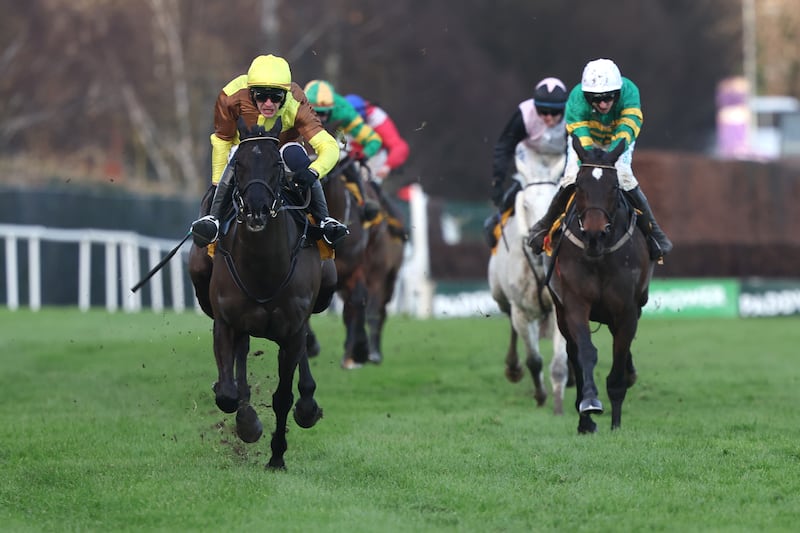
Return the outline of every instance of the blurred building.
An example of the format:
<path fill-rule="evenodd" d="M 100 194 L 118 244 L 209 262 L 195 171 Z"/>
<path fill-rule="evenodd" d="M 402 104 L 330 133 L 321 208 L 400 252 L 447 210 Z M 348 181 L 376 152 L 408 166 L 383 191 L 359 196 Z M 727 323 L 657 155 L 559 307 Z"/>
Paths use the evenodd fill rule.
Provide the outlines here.
<path fill-rule="evenodd" d="M 724 159 L 745 159 L 772 160 L 800 157 L 800 102 L 797 98 L 789 96 L 750 96 L 749 84 L 744 77 L 731 77 L 721 81 L 717 88 L 717 156 Z"/>

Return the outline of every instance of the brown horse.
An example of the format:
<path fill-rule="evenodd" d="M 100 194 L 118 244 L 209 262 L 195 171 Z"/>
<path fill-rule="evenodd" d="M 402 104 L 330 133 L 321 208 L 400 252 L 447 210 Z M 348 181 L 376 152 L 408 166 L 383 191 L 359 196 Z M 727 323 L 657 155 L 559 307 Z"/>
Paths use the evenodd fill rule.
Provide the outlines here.
<path fill-rule="evenodd" d="M 383 361 L 382 346 L 382 334 L 387 316 L 387 307 L 394 293 L 395 286 L 404 255 L 404 240 L 390 231 L 386 213 L 382 213 L 380 220 L 375 222 L 369 229 L 369 240 L 366 255 L 366 276 L 368 292 L 366 315 L 369 348 L 368 361 L 379 365 Z M 368 194 L 376 201 L 380 200 L 374 188 L 368 186 Z"/>
<path fill-rule="evenodd" d="M 367 359 L 369 351 L 366 328 L 366 308 L 368 297 L 366 274 L 366 254 L 371 232 L 365 225 L 363 207 L 356 196 L 347 185 L 346 173 L 360 172 L 360 162 L 345 156 L 322 180 L 323 188 L 328 205 L 330 215 L 348 226 L 350 233 L 336 248 L 335 262 L 338 279 L 337 292 L 343 304 L 343 320 L 346 330 L 343 354 L 341 364 L 343 368 L 356 368 Z"/>
<path fill-rule="evenodd" d="M 240 132 L 241 143 L 234 156 L 234 201 L 237 209 L 236 222 L 217 243 L 211 270 L 206 249 L 194 246 L 190 254 L 190 272 L 200 306 L 213 320 L 213 347 L 218 369 L 218 380 L 213 386 L 217 406 L 226 413 L 236 412 L 236 433 L 244 442 L 256 442 L 262 434 L 262 425 L 250 401 L 250 388 L 247 381 L 247 358 L 251 337 L 267 338 L 278 345 L 278 385 L 272 397 L 272 407 L 277 421 L 272 435 L 269 468 L 286 468 L 283 457 L 286 450 L 287 417 L 293 402 L 292 388 L 295 371 L 299 367 L 299 398 L 295 406 L 294 418 L 299 427 L 310 428 L 322 417 L 322 411 L 314 398 L 316 385 L 309 367 L 306 343 L 309 316 L 324 309 L 330 300 L 323 281 L 323 264 L 316 244 L 310 239 L 307 219 L 286 199 L 288 187 L 276 137 L 281 128 L 279 124 L 269 133 L 260 128 L 256 131 Z"/>
<path fill-rule="evenodd" d="M 575 371 L 577 397 L 575 405 L 579 415 L 578 433 L 591 433 L 597 430 L 591 415 L 604 412 L 593 376 L 598 354 L 591 340 L 590 320 L 606 324 L 613 337 L 613 363 L 606 380 L 606 389 L 612 406 L 611 429 L 620 428 L 622 406 L 627 390 L 637 380 L 630 349 L 636 333 L 641 310 L 648 300 L 648 289 L 654 266 L 649 257 L 645 236 L 636 228 L 636 214 L 620 191 L 614 164 L 624 149 L 624 145 L 610 153 L 597 149 L 586 151 L 575 137 L 573 144 L 582 163 L 576 180 L 573 206 L 568 211 L 561 236 L 555 244 L 554 274 L 549 284 L 555 302 L 559 329 L 566 339 L 568 358 Z"/>

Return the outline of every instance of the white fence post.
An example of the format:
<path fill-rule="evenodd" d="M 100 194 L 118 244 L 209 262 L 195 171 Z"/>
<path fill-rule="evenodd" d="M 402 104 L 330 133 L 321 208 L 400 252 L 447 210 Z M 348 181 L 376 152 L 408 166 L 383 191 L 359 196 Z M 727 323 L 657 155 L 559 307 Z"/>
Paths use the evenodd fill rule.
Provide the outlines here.
<path fill-rule="evenodd" d="M 6 238 L 5 248 L 6 262 L 6 281 L 7 303 L 10 310 L 17 310 L 19 306 L 19 297 L 17 245 L 17 239 L 15 235 L 8 235 Z"/>
<path fill-rule="evenodd" d="M 118 273 L 117 244 L 108 239 L 105 245 L 105 281 L 106 303 L 106 310 L 110 312 L 116 312 L 118 308 Z"/>
<path fill-rule="evenodd" d="M 28 240 L 29 294 L 29 305 L 31 309 L 35 311 L 41 309 L 41 262 L 40 239 L 38 236 L 33 236 Z"/>
<path fill-rule="evenodd" d="M 419 184 L 413 184 L 409 186 L 410 198 L 410 211 L 412 238 L 413 244 L 409 261 L 403 277 L 406 301 L 405 308 L 413 310 L 414 315 L 420 318 L 431 317 L 434 288 L 430 275 L 429 242 L 428 238 L 427 197 Z"/>
<path fill-rule="evenodd" d="M 81 311 L 89 311 L 91 300 L 91 242 L 88 237 L 83 237 L 79 244 L 79 271 L 78 294 L 78 306 Z"/>

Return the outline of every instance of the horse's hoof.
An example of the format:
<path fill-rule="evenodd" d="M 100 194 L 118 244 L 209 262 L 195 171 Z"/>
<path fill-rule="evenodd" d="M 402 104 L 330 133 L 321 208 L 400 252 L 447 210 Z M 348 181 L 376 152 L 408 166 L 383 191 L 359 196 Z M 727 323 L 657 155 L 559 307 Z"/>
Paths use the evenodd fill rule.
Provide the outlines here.
<path fill-rule="evenodd" d="M 517 383 L 523 378 L 524 372 L 521 366 L 511 367 L 507 366 L 505 370 L 505 374 L 508 380 L 513 383 Z"/>
<path fill-rule="evenodd" d="M 601 402 L 596 398 L 591 398 L 582 400 L 579 406 L 579 413 L 582 415 L 586 414 L 587 415 L 596 414 L 598 415 L 603 413 L 603 407 Z"/>
<path fill-rule="evenodd" d="M 323 410 L 314 401 L 311 408 L 307 413 L 305 409 L 302 409 L 296 404 L 293 414 L 295 422 L 302 428 L 308 429 L 314 426 L 323 416 Z"/>
<path fill-rule="evenodd" d="M 363 367 L 363 364 L 357 362 L 352 358 L 346 358 L 342 360 L 341 367 L 343 369 L 350 370 L 355 369 L 359 369 Z"/>
<path fill-rule="evenodd" d="M 239 404 L 238 398 L 233 398 L 225 396 L 217 395 L 215 400 L 217 405 L 220 410 L 226 413 L 233 413 L 237 411 Z"/>
<path fill-rule="evenodd" d="M 369 363 L 372 363 L 378 365 L 382 363 L 382 355 L 380 352 L 374 351 L 376 352 L 370 352 L 367 359 Z"/>
<path fill-rule="evenodd" d="M 273 455 L 266 466 L 267 469 L 274 470 L 286 470 L 285 462 L 281 456 L 277 458 Z"/>
<path fill-rule="evenodd" d="M 263 432 L 263 427 L 255 411 L 251 405 L 247 404 L 242 406 L 237 410 L 236 419 L 236 434 L 243 442 L 250 443 L 258 442 Z"/>
<path fill-rule="evenodd" d="M 534 397 L 536 401 L 537 407 L 541 407 L 545 405 L 547 397 L 547 394 L 542 391 L 543 392 L 536 392 L 534 393 Z"/>
<path fill-rule="evenodd" d="M 553 409 L 553 415 L 558 416 L 563 416 L 564 412 L 563 408 L 563 404 L 559 403 L 555 403 Z"/>

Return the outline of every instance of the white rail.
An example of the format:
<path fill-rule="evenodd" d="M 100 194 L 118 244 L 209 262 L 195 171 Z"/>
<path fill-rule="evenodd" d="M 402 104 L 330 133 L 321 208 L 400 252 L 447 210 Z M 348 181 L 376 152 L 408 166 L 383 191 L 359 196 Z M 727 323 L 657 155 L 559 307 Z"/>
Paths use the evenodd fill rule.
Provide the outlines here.
<path fill-rule="evenodd" d="M 20 305 L 20 285 L 18 247 L 20 241 L 26 241 L 28 253 L 28 306 L 33 310 L 40 310 L 42 303 L 42 274 L 41 245 L 43 241 L 73 243 L 78 246 L 78 283 L 77 306 L 83 311 L 89 310 L 91 304 L 92 258 L 92 244 L 104 245 L 105 308 L 110 312 L 116 312 L 120 306 L 120 294 L 122 309 L 128 312 L 136 312 L 142 309 L 142 292 L 132 293 L 130 289 L 140 280 L 142 276 L 176 245 L 177 241 L 143 236 L 133 232 L 90 229 L 66 229 L 0 224 L 0 237 L 5 240 L 5 272 L 6 304 L 9 309 L 16 310 Z M 170 276 L 170 294 L 173 309 L 179 312 L 185 310 L 186 300 L 184 285 L 183 259 L 179 256 L 172 259 L 168 265 Z M 142 290 L 149 290 L 152 310 L 156 312 L 164 310 L 165 291 L 162 273 L 158 271 Z M 149 266 L 143 270 L 140 264 L 140 249 L 147 249 Z M 189 246 L 185 244 L 180 251 L 181 255 L 188 254 Z M 44 268 L 58 269 L 60 265 L 44 265 Z"/>
<path fill-rule="evenodd" d="M 48 227 L 0 224 L 0 238 L 5 240 L 5 270 L 6 306 L 13 311 L 21 307 L 19 253 L 20 242 L 27 243 L 28 308 L 38 310 L 42 307 L 43 267 L 49 275 L 63 265 L 42 265 L 42 242 L 72 243 L 78 247 L 78 288 L 76 302 L 80 310 L 87 311 L 92 305 L 92 278 L 102 274 L 104 280 L 105 308 L 111 313 L 121 308 L 128 313 L 142 311 L 142 291 L 149 291 L 151 309 L 157 313 L 165 308 L 165 288 L 161 270 L 139 291 L 132 293 L 130 289 L 179 242 L 144 236 L 133 232 L 90 229 L 65 229 Z M 404 263 L 399 274 L 394 297 L 388 312 L 409 314 L 419 317 L 428 317 L 432 314 L 434 287 L 430 274 L 427 209 L 427 197 L 419 185 L 415 184 L 410 187 L 411 240 L 406 246 Z M 188 241 L 164 268 L 169 268 L 169 292 L 173 310 L 180 312 L 185 311 L 186 303 L 184 267 L 190 246 Z M 97 252 L 97 245 L 103 246 L 104 268 L 102 273 L 92 272 L 92 254 Z M 142 249 L 147 251 L 147 266 L 143 269 L 140 260 Z M 197 312 L 201 310 L 191 293 L 191 304 Z"/>

